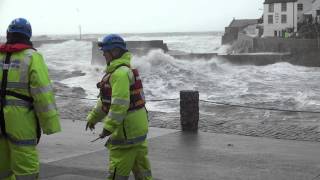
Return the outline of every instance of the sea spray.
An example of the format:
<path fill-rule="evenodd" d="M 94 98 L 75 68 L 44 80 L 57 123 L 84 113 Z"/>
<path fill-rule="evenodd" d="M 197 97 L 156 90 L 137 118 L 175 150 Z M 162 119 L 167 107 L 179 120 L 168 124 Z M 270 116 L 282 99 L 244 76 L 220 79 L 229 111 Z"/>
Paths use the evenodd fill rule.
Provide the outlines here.
<path fill-rule="evenodd" d="M 179 91 L 184 90 L 196 90 L 200 92 L 200 99 L 237 104 L 243 104 L 255 106 L 284 108 L 285 109 L 319 109 L 320 105 L 320 100 L 318 90 L 320 86 L 317 79 L 320 79 L 320 68 L 295 66 L 288 63 L 278 63 L 265 66 L 258 66 L 246 65 L 240 66 L 231 64 L 218 58 L 214 58 L 210 60 L 196 59 L 192 59 L 178 60 L 160 51 L 153 51 L 142 57 L 134 56 L 132 62 L 133 66 L 139 69 L 144 86 L 147 99 L 156 99 L 179 98 Z M 68 78 L 60 82 L 72 87 L 80 87 L 85 90 L 89 98 L 96 98 L 98 91 L 95 84 L 99 81 L 103 74 L 104 66 L 90 66 L 91 54 L 91 42 L 79 41 L 68 41 L 60 44 L 50 44 L 42 45 L 39 49 L 44 55 L 48 64 L 49 68 L 65 72 L 81 71 L 83 76 Z M 147 106 L 152 110 L 173 111 L 178 111 L 178 103 L 174 102 L 162 102 L 154 103 L 148 102 Z"/>

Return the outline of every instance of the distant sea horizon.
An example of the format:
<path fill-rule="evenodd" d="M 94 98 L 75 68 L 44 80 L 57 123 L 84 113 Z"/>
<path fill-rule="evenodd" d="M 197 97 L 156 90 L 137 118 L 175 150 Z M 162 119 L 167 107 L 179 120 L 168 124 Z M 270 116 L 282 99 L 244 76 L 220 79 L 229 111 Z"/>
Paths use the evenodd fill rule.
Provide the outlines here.
<path fill-rule="evenodd" d="M 225 33 L 222 31 L 192 31 L 188 32 L 156 32 L 136 33 L 117 33 L 123 36 L 133 36 L 138 35 L 147 37 L 168 36 L 175 36 L 194 35 L 192 36 L 201 35 L 208 35 L 212 34 L 217 35 L 221 35 L 221 36 Z M 80 39 L 80 34 L 79 34 L 73 33 L 75 34 L 41 34 L 33 35 L 32 40 L 36 40 L 57 39 L 64 39 L 62 38 L 69 39 Z M 108 33 L 87 33 L 81 34 L 81 39 L 89 39 L 99 37 L 101 37 L 107 34 L 110 34 L 110 32 L 106 32 Z M 1 39 L 5 38 L 5 36 L 0 36 Z"/>

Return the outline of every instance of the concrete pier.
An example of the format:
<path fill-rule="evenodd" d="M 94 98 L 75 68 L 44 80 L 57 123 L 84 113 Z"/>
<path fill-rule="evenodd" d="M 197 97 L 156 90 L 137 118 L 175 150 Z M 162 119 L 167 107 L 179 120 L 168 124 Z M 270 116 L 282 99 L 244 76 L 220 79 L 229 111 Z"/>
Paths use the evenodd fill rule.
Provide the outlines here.
<path fill-rule="evenodd" d="M 244 65 L 255 65 L 260 66 L 277 63 L 278 62 L 290 62 L 291 55 L 289 54 L 291 53 L 245 53 L 241 54 L 237 54 L 219 55 L 218 58 L 219 58 L 229 62 L 233 64 Z"/>

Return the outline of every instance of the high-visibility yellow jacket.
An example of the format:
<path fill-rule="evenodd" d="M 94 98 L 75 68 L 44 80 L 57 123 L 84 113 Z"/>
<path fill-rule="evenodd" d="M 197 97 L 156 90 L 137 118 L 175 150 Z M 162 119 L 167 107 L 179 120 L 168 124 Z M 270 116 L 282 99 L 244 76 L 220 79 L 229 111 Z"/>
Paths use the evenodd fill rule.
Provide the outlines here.
<path fill-rule="evenodd" d="M 33 103 L 28 102 L 6 94 L 6 105 L 4 108 L 4 113 L 5 127 L 9 140 L 13 141 L 14 143 L 32 145 L 37 139 L 37 124 L 38 122 L 44 134 L 52 134 L 61 131 L 59 114 L 56 105 L 55 99 L 51 82 L 48 74 L 48 70 L 43 57 L 40 53 L 32 49 L 27 49 L 11 53 L 10 67 L 8 71 L 7 85 L 6 89 L 33 98 Z M 0 80 L 2 80 L 3 72 L 3 65 L 6 57 L 6 53 L 0 51 Z"/>
<path fill-rule="evenodd" d="M 111 105 L 108 114 L 104 113 L 101 108 L 102 104 L 100 98 L 92 111 L 88 115 L 87 119 L 89 123 L 95 124 L 102 119 L 104 119 L 104 128 L 112 133 L 107 143 L 109 147 L 129 147 L 144 142 L 146 138 L 148 130 L 148 123 L 147 112 L 145 108 L 141 108 L 137 110 L 128 111 L 130 103 L 130 84 L 134 84 L 134 76 L 132 70 L 128 66 L 130 66 L 131 54 L 128 52 L 118 59 L 113 60 L 110 64 L 106 69 L 106 73 L 112 73 L 109 80 L 112 90 Z M 125 64 L 126 66 L 120 66 Z"/>

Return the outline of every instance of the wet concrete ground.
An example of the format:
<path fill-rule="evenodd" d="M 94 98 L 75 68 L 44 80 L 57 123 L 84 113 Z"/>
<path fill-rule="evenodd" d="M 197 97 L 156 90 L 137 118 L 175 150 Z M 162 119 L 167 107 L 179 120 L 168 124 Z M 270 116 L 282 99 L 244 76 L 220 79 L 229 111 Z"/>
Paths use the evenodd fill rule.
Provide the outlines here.
<path fill-rule="evenodd" d="M 156 180 L 191 180 L 197 179 L 202 180 L 286 180 L 315 180 L 320 179 L 320 143 L 316 142 L 311 142 L 254 137 L 200 132 L 196 133 L 187 133 L 175 130 L 171 130 L 158 128 L 151 128 L 149 140 L 149 155 L 152 166 L 152 171 L 153 175 Z M 108 154 L 103 146 L 104 142 L 89 143 L 89 141 L 98 135 L 84 131 L 85 122 L 81 121 L 62 120 L 63 132 L 50 136 L 44 136 L 39 146 L 41 157 L 41 179 L 51 180 L 90 179 L 104 179 L 107 175 L 107 168 Z M 101 128 L 101 124 L 99 124 L 97 129 Z"/>

